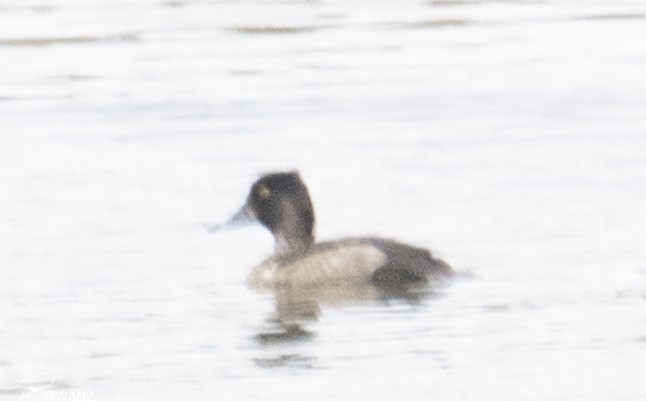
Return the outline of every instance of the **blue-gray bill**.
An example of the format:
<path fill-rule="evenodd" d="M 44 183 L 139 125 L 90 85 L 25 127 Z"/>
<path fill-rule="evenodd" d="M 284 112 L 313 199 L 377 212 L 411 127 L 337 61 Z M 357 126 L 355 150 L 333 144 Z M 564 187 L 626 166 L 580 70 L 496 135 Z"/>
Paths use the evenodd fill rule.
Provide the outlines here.
<path fill-rule="evenodd" d="M 254 213 L 248 205 L 244 205 L 241 209 L 225 222 L 211 226 L 208 231 L 212 233 L 222 230 L 242 226 L 251 223 L 255 222 L 257 219 Z"/>

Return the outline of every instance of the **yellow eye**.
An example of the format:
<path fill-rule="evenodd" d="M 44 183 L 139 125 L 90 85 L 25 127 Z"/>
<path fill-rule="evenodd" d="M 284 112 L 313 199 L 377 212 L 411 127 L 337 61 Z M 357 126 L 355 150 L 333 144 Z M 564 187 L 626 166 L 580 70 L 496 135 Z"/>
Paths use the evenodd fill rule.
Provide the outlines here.
<path fill-rule="evenodd" d="M 261 198 L 266 199 L 270 197 L 271 193 L 271 192 L 267 187 L 263 185 L 264 186 L 260 186 L 258 190 L 258 194 Z"/>

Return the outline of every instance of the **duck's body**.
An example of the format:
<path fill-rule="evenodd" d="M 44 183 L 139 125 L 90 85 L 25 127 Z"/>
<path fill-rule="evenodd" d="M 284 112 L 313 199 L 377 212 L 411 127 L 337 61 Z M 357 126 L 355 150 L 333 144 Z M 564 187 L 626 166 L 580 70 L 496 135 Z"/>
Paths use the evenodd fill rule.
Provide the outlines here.
<path fill-rule="evenodd" d="M 346 285 L 371 283 L 380 287 L 399 287 L 426 283 L 429 279 L 443 277 L 451 274 L 451 268 L 441 260 L 433 257 L 428 250 L 413 247 L 391 240 L 376 238 L 347 238 L 335 241 L 314 243 L 306 252 L 281 254 L 271 257 L 255 268 L 250 275 L 248 281 L 251 286 L 257 289 L 310 287 L 332 285 Z"/>
<path fill-rule="evenodd" d="M 276 240 L 276 253 L 254 269 L 249 278 L 249 284 L 258 289 L 307 288 L 322 286 L 364 284 L 370 283 L 382 288 L 398 288 L 427 283 L 431 279 L 450 276 L 452 272 L 450 266 L 441 260 L 432 256 L 428 250 L 407 245 L 393 240 L 371 237 L 347 238 L 341 240 L 315 243 L 313 234 L 314 214 L 307 189 L 297 173 L 290 172 L 265 175 L 252 186 L 245 207 L 229 221 L 236 223 L 242 220 L 257 220 L 271 230 Z"/>

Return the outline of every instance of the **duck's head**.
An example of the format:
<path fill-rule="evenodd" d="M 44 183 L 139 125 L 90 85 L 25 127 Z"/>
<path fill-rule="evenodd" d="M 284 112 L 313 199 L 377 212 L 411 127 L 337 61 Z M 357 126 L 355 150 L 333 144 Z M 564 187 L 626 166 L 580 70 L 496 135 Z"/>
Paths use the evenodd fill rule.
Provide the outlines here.
<path fill-rule="evenodd" d="M 314 212 L 307 188 L 297 172 L 283 172 L 263 175 L 252 185 L 244 205 L 240 210 L 224 224 L 214 227 L 216 229 L 257 221 L 269 229 L 274 235 L 277 253 L 286 253 L 301 252 L 307 250 L 314 241 Z"/>

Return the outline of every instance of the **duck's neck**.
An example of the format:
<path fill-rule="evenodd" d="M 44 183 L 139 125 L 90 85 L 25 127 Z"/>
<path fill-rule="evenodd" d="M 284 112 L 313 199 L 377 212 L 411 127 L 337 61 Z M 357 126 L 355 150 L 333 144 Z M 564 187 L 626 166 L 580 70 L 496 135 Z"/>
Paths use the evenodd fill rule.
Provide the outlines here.
<path fill-rule="evenodd" d="M 312 236 L 304 237 L 292 236 L 279 234 L 275 234 L 275 253 L 278 255 L 295 254 L 302 253 L 308 250 L 311 245 L 313 244 L 314 240 Z"/>
<path fill-rule="evenodd" d="M 307 251 L 314 242 L 314 213 L 308 196 L 303 197 L 284 199 L 280 206 L 279 210 L 280 216 L 275 221 L 280 222 L 270 228 L 275 238 L 275 253 L 281 255 L 287 254 L 302 253 Z"/>
<path fill-rule="evenodd" d="M 276 254 L 281 254 L 301 253 L 307 251 L 314 242 L 314 233 L 313 214 L 311 209 L 295 208 L 290 203 L 286 203 L 282 209 L 283 216 L 280 220 L 282 223 L 280 227 L 273 232 L 275 239 L 275 250 Z"/>

